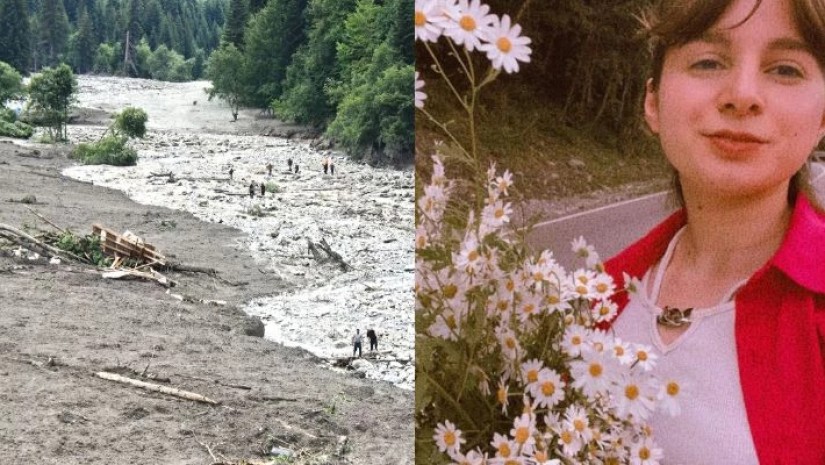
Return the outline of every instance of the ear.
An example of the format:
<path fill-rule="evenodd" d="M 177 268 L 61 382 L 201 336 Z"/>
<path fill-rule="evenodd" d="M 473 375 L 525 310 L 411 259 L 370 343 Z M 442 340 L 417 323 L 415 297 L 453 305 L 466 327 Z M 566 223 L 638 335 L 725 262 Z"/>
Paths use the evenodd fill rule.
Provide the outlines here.
<path fill-rule="evenodd" d="M 652 79 L 648 79 L 646 82 L 646 91 L 644 105 L 645 119 L 651 131 L 657 135 L 659 132 L 659 115 L 658 94 L 656 90 L 654 89 Z M 823 123 L 825 123 L 825 119 L 823 119 Z"/>

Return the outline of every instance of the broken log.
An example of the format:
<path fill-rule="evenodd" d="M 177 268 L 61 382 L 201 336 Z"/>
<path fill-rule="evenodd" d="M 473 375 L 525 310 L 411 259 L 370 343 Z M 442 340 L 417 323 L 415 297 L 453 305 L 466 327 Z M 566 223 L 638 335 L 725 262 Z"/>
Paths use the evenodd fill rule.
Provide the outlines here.
<path fill-rule="evenodd" d="M 220 403 L 202 395 L 178 389 L 160 385 L 136 380 L 112 373 L 104 372 L 98 372 L 94 374 L 100 378 L 121 383 L 126 384 L 155 392 L 159 392 L 188 400 L 205 403 L 212 405 L 219 405 Z"/>
<path fill-rule="evenodd" d="M 87 261 L 76 255 L 66 251 L 61 250 L 35 238 L 24 232 L 10 226 L 4 224 L 0 224 L 0 236 L 27 249 L 34 249 L 34 251 L 48 257 L 58 257 L 70 261 L 75 261 L 80 263 L 84 263 Z"/>
<path fill-rule="evenodd" d="M 334 251 L 323 237 L 319 243 L 314 243 L 308 238 L 306 238 L 309 252 L 312 254 L 314 259 L 320 263 L 325 263 L 329 261 L 333 261 L 340 267 L 342 271 L 346 272 L 350 270 L 351 266 L 344 261 L 340 254 Z M 321 254 L 321 250 L 325 253 L 326 257 Z"/>

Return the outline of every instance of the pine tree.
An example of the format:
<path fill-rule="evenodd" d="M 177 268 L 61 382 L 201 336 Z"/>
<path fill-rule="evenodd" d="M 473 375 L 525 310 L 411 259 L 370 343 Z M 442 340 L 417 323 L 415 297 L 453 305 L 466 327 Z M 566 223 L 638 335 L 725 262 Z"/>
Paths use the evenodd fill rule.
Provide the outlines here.
<path fill-rule="evenodd" d="M 75 48 L 74 53 L 76 61 L 75 65 L 77 72 L 81 74 L 91 71 L 94 63 L 94 55 L 97 48 L 97 44 L 92 27 L 92 23 L 89 15 L 85 8 L 81 8 L 77 31 L 74 44 Z"/>
<path fill-rule="evenodd" d="M 30 26 L 28 20 L 27 6 L 25 0 L 4 0 L 0 5 L 0 52 L 0 60 L 9 64 L 23 75 L 28 71 L 31 60 Z"/>
<path fill-rule="evenodd" d="M 244 30 L 249 16 L 248 9 L 247 0 L 231 0 L 229 10 L 224 27 L 224 31 L 222 41 L 227 44 L 232 43 L 237 49 L 242 51 L 244 47 Z"/>
<path fill-rule="evenodd" d="M 64 4 L 62 0 L 43 0 L 39 16 L 41 45 L 45 61 L 43 65 L 48 66 L 55 65 L 60 62 L 66 51 L 69 33 L 69 23 Z"/>
<path fill-rule="evenodd" d="M 308 0 L 270 0 L 266 7 L 251 19 L 246 34 L 246 48 L 244 53 L 246 65 L 245 81 L 253 93 L 248 99 L 248 103 L 256 107 L 265 108 L 282 93 L 282 82 L 286 75 L 286 69 L 292 59 L 292 55 L 305 38 L 303 14 Z"/>

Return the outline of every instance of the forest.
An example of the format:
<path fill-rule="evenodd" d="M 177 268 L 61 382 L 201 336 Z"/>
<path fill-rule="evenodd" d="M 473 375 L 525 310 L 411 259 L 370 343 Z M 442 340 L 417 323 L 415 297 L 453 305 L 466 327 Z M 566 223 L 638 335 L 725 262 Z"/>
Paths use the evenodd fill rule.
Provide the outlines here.
<path fill-rule="evenodd" d="M 213 83 L 209 95 L 227 100 L 236 115 L 238 107 L 260 108 L 281 119 L 317 127 L 354 157 L 375 163 L 405 164 L 413 161 L 414 119 L 411 94 L 414 71 L 412 0 L 1 0 L 0 5 L 0 62 L 8 63 L 23 76 L 65 63 L 77 74 L 90 73 L 179 81 L 208 78 Z"/>

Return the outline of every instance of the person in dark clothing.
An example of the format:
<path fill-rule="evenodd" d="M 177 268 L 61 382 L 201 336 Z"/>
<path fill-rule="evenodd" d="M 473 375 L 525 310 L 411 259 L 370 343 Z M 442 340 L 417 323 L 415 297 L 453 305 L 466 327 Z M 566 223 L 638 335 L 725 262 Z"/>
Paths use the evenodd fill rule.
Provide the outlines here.
<path fill-rule="evenodd" d="M 325 174 L 329 173 L 328 172 L 328 164 L 326 160 L 326 158 L 322 164 L 324 173 Z"/>
<path fill-rule="evenodd" d="M 253 181 L 252 181 L 249 187 L 249 192 L 250 198 L 254 198 L 256 187 L 256 183 Z"/>
<path fill-rule="evenodd" d="M 272 171 L 273 167 L 272 163 L 268 163 L 266 167 L 268 172 L 268 176 L 272 177 Z"/>
<path fill-rule="evenodd" d="M 296 163 L 294 166 L 294 171 L 296 174 L 299 173 L 299 165 Z"/>
<path fill-rule="evenodd" d="M 368 330 L 366 334 L 370 342 L 370 351 L 377 350 L 378 350 L 377 345 L 377 340 L 378 338 L 376 332 L 372 329 L 368 329 Z"/>
<path fill-rule="evenodd" d="M 293 160 L 290 157 L 287 162 L 289 171 L 292 171 Z"/>
<path fill-rule="evenodd" d="M 261 197 L 263 197 L 265 196 L 266 188 L 265 184 L 262 182 L 260 185 L 260 193 Z"/>
<path fill-rule="evenodd" d="M 234 168 L 232 167 L 230 167 L 229 172 L 229 179 L 230 183 L 232 182 L 233 178 Z"/>
<path fill-rule="evenodd" d="M 333 175 L 335 171 L 334 162 L 331 157 L 330 159 L 329 157 L 329 166 L 330 174 Z"/>

